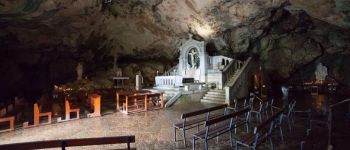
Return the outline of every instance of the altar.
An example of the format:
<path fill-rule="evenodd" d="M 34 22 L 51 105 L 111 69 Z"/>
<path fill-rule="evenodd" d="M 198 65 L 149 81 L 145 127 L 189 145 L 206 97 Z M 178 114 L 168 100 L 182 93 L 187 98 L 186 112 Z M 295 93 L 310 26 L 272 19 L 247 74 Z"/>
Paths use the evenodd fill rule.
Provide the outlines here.
<path fill-rule="evenodd" d="M 180 87 L 184 86 L 184 83 L 201 83 L 206 84 L 215 85 L 216 88 L 221 89 L 224 87 L 224 83 L 226 80 L 224 73 L 227 69 L 226 69 L 234 59 L 225 56 L 219 55 L 210 56 L 206 51 L 206 41 L 200 41 L 193 39 L 191 35 L 188 40 L 178 47 L 180 54 L 178 61 L 178 65 L 165 72 L 170 72 L 173 74 L 170 76 L 166 73 L 162 76 L 156 76 L 155 79 L 157 87 L 167 86 L 176 87 Z"/>

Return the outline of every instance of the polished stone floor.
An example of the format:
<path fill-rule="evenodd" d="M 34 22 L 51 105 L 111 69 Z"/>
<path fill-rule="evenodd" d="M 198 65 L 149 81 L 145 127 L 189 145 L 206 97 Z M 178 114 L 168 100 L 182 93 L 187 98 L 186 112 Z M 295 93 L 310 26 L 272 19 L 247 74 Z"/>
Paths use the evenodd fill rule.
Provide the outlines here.
<path fill-rule="evenodd" d="M 101 117 L 95 118 L 86 118 L 62 123 L 58 123 L 26 129 L 19 129 L 12 132 L 0 133 L 0 144 L 34 141 L 73 138 L 104 137 L 109 136 L 135 135 L 137 141 L 131 146 L 139 149 L 163 149 L 167 150 L 176 149 L 191 149 L 190 135 L 196 131 L 194 130 L 190 130 L 187 138 L 188 142 L 187 148 L 182 143 L 182 141 L 174 142 L 173 139 L 173 129 L 172 127 L 174 123 L 180 121 L 180 117 L 181 113 L 212 106 L 216 104 L 210 104 L 195 102 L 185 100 L 166 110 L 157 110 L 127 115 L 120 113 L 107 113 Z M 296 122 L 293 128 L 293 132 L 289 132 L 286 125 L 284 127 L 286 137 L 285 144 L 281 143 L 278 132 L 274 133 L 273 139 L 277 149 L 300 149 L 300 142 L 305 135 L 307 118 L 297 114 L 296 117 Z M 230 142 L 227 134 L 223 134 L 217 144 L 215 139 L 210 140 L 209 145 L 209 149 L 234 149 L 230 146 Z M 117 145 L 91 146 L 88 147 L 70 148 L 68 149 L 106 149 L 125 148 L 126 144 L 121 144 Z M 202 144 L 197 141 L 197 149 L 203 149 Z M 268 145 L 263 145 L 258 149 L 267 149 Z"/>

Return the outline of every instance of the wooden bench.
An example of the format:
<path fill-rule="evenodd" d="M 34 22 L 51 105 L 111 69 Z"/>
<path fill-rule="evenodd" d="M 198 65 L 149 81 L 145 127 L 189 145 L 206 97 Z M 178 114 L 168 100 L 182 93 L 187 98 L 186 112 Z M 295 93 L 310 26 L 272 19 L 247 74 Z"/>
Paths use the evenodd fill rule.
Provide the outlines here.
<path fill-rule="evenodd" d="M 40 117 L 46 117 L 48 118 L 48 122 L 43 124 L 51 124 L 52 113 L 50 112 L 40 112 L 39 107 L 37 103 L 35 103 L 34 106 L 34 126 L 38 126 L 40 123 Z M 28 128 L 29 126 L 29 122 L 24 122 L 23 124 L 23 128 Z"/>
<path fill-rule="evenodd" d="M 240 144 L 241 145 L 246 147 L 249 149 L 257 150 L 256 149 L 258 145 L 259 145 L 266 140 L 269 140 L 271 145 L 272 150 L 273 149 L 273 145 L 271 135 L 272 131 L 274 128 L 274 124 L 277 118 L 279 118 L 282 114 L 283 116 L 283 111 L 281 111 L 275 114 L 271 117 L 264 121 L 256 127 L 254 128 L 254 132 L 252 133 L 246 133 L 236 137 L 236 150 L 238 150 Z"/>
<path fill-rule="evenodd" d="M 43 149 L 60 147 L 64 150 L 68 147 L 83 146 L 96 145 L 115 144 L 119 144 L 126 143 L 127 145 L 127 149 L 129 150 L 131 149 L 130 144 L 131 143 L 135 143 L 135 136 L 118 136 L 116 137 L 103 137 L 93 138 L 73 139 L 65 139 L 59 140 L 41 141 L 30 142 L 20 143 L 16 143 L 10 144 L 0 145 L 0 149 L 5 149 L 9 150 L 16 149 Z"/>
<path fill-rule="evenodd" d="M 63 121 L 61 117 L 57 118 L 57 122 L 61 122 L 66 121 L 73 120 L 73 119 L 71 119 L 70 115 L 71 113 L 75 113 L 76 114 L 76 118 L 73 118 L 75 119 L 79 119 L 80 110 L 79 108 L 73 109 L 70 108 L 69 100 L 66 98 L 65 99 L 65 120 L 64 119 Z"/>
<path fill-rule="evenodd" d="M 210 119 L 216 118 L 217 117 L 222 116 L 226 113 L 227 109 L 227 104 L 222 104 L 224 105 L 219 105 L 214 107 L 203 109 L 195 111 L 182 114 L 181 117 L 182 121 L 173 125 L 174 129 L 174 140 L 176 143 L 176 130 L 181 130 L 183 133 L 183 137 L 184 145 L 186 148 L 186 130 L 196 127 L 197 127 L 197 131 L 199 130 L 199 126 L 204 124 L 204 123 Z M 221 109 L 225 109 L 224 113 L 222 114 L 218 114 L 210 115 L 210 111 L 211 112 Z M 204 116 L 199 117 L 197 117 L 201 115 L 206 115 L 203 117 Z"/>
<path fill-rule="evenodd" d="M 88 119 L 89 118 L 94 117 L 100 117 L 101 115 L 101 96 L 97 94 L 94 94 L 89 96 L 90 103 L 93 108 L 94 112 L 93 110 L 93 113 L 91 113 L 87 114 Z"/>
<path fill-rule="evenodd" d="M 9 128 L 4 130 L 1 130 L 0 132 L 3 132 L 10 131 L 14 130 L 14 126 L 15 118 L 14 116 L 9 116 L 11 117 L 6 117 L 0 118 L 0 123 L 5 122 L 9 122 Z"/>
<path fill-rule="evenodd" d="M 208 140 L 209 140 L 225 133 L 229 132 L 230 136 L 231 146 L 233 146 L 232 139 L 232 130 L 244 124 L 248 124 L 248 118 L 244 121 L 243 121 L 237 117 L 241 115 L 249 113 L 250 108 L 246 108 L 240 111 L 236 112 L 235 112 L 219 117 L 209 120 L 205 122 L 205 130 L 202 130 L 194 134 L 193 135 L 192 143 L 193 149 L 194 150 L 195 150 L 195 142 L 197 139 L 201 140 L 204 144 L 204 146 L 205 150 L 209 149 L 208 148 Z"/>

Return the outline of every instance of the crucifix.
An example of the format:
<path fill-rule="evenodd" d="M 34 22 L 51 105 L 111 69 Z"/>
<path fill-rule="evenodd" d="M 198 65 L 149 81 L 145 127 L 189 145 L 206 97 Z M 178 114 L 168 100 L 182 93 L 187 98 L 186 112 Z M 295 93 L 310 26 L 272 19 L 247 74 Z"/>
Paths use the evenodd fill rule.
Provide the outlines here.
<path fill-rule="evenodd" d="M 190 67 L 193 68 L 195 68 L 195 62 L 194 58 L 195 60 L 195 55 L 199 53 L 194 49 L 191 49 L 189 53 L 187 54 L 190 56 L 190 60 L 189 64 L 190 62 Z"/>

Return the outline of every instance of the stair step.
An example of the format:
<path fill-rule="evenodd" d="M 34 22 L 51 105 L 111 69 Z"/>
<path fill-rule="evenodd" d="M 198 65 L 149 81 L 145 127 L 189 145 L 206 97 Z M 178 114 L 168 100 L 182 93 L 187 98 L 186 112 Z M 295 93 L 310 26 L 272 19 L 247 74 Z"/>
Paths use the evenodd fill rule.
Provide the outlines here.
<path fill-rule="evenodd" d="M 201 102 L 208 103 L 222 104 L 225 104 L 225 101 L 215 101 L 211 100 L 201 99 Z"/>
<path fill-rule="evenodd" d="M 203 96 L 202 100 L 206 100 L 217 101 L 225 101 L 225 99 L 218 98 L 204 97 Z"/>
<path fill-rule="evenodd" d="M 203 97 L 214 98 L 221 99 L 225 99 L 225 95 L 210 95 L 208 94 Z"/>
<path fill-rule="evenodd" d="M 212 94 L 221 95 L 225 95 L 225 92 L 218 92 L 210 91 L 206 94 Z"/>
<path fill-rule="evenodd" d="M 206 93 L 201 100 L 201 102 L 208 103 L 224 104 L 225 104 L 225 91 L 223 90 L 213 89 L 215 90 L 211 90 Z"/>

